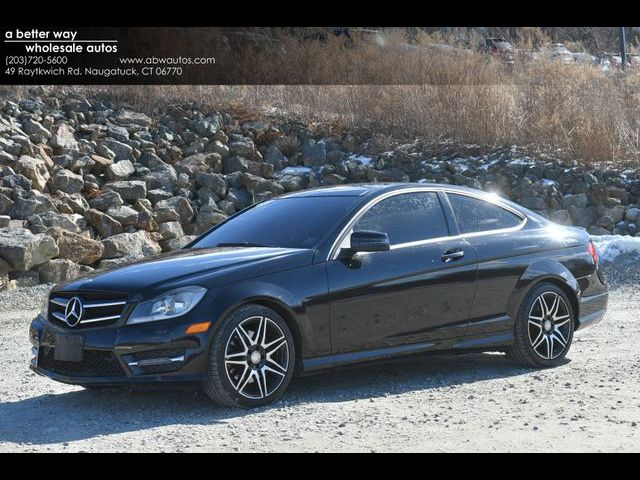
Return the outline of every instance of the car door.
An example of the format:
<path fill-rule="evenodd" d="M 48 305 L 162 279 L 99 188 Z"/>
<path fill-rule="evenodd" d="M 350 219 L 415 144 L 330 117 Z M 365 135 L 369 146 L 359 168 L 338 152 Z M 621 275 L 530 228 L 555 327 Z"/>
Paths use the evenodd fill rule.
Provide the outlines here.
<path fill-rule="evenodd" d="M 531 261 L 530 255 L 540 250 L 540 241 L 533 232 L 523 229 L 526 222 L 526 217 L 506 205 L 462 193 L 448 192 L 447 197 L 460 232 L 476 252 L 478 267 L 478 277 L 477 292 L 470 316 L 468 335 L 498 332 L 512 327 L 511 319 L 506 314 L 509 300 L 522 274 Z"/>
<path fill-rule="evenodd" d="M 334 354 L 415 343 L 428 342 L 457 335 L 464 331 L 474 296 L 477 270 L 475 252 L 462 237 L 449 237 L 449 227 L 438 193 L 431 191 L 416 191 L 394 194 L 371 205 L 357 216 L 351 228 L 342 240 L 341 247 L 349 247 L 349 233 L 358 230 L 373 230 L 388 233 L 391 249 L 387 251 L 358 254 L 359 262 L 349 262 L 349 255 L 339 254 L 327 264 L 330 297 L 332 349 Z"/>

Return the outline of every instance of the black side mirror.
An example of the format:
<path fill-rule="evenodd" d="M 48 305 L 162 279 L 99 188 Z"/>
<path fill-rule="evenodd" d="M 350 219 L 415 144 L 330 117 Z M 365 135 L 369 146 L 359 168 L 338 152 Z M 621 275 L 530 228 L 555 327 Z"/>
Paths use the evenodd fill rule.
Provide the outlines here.
<path fill-rule="evenodd" d="M 362 230 L 360 231 L 356 231 L 351 234 L 350 241 L 351 244 L 350 251 L 355 253 L 358 252 L 377 252 L 390 250 L 390 242 L 387 233 L 375 231 Z"/>

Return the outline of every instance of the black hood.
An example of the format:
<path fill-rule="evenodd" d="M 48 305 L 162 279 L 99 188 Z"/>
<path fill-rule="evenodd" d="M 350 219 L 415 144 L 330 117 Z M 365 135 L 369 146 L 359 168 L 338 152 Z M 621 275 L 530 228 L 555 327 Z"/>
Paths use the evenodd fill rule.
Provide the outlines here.
<path fill-rule="evenodd" d="M 114 291 L 126 293 L 130 296 L 166 287 L 181 286 L 187 283 L 208 288 L 218 285 L 311 264 L 314 250 L 281 248 L 231 247 L 219 247 L 206 249 L 180 250 L 137 261 L 86 276 L 58 286 L 54 290 L 77 291 Z"/>

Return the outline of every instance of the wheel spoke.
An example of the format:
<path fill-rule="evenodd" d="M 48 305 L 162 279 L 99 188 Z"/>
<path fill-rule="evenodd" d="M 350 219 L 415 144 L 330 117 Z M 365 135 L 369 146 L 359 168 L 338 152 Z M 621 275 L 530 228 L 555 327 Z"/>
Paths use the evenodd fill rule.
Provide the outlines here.
<path fill-rule="evenodd" d="M 553 335 L 560 345 L 564 348 L 567 344 L 567 340 L 561 332 L 556 328 L 554 331 Z"/>
<path fill-rule="evenodd" d="M 246 350 L 250 349 L 248 348 L 253 345 L 253 341 L 241 324 L 236 329 L 238 336 L 243 344 Z"/>
<path fill-rule="evenodd" d="M 544 317 L 545 313 L 545 307 L 541 297 L 538 297 L 532 306 L 531 313 L 537 304 L 538 306 L 539 304 L 541 316 L 539 317 L 533 317 L 530 314 L 530 318 L 539 318 L 541 321 Z"/>
<path fill-rule="evenodd" d="M 267 361 L 264 367 L 262 368 L 267 368 L 267 369 L 284 376 L 285 375 L 288 369 L 284 366 L 280 364 L 268 356 L 267 357 Z M 271 367 L 271 366 L 275 367 L 275 369 Z"/>
<path fill-rule="evenodd" d="M 532 345 L 535 351 L 541 344 L 542 344 L 546 337 L 545 336 L 542 331 L 538 336 L 534 342 L 532 342 Z"/>
<path fill-rule="evenodd" d="M 549 308 L 546 299 L 544 298 L 544 294 L 543 294 L 539 297 L 542 307 L 543 316 L 544 315 L 548 315 L 549 313 Z"/>
<path fill-rule="evenodd" d="M 247 364 L 248 363 L 244 360 L 225 360 L 225 363 L 231 365 L 242 365 L 246 366 Z"/>
<path fill-rule="evenodd" d="M 560 296 L 556 294 L 554 299 L 554 303 L 552 305 L 551 309 L 550 314 L 553 318 L 557 315 L 560 304 Z"/>
<path fill-rule="evenodd" d="M 556 304 L 558 300 L 558 295 L 552 292 L 548 292 L 550 293 L 542 294 L 540 297 L 544 307 L 543 311 L 545 315 L 552 315 L 553 312 L 556 307 Z M 550 294 L 554 295 L 553 301 L 551 305 L 550 307 L 545 296 L 545 295 L 549 295 Z"/>
<path fill-rule="evenodd" d="M 251 378 L 251 370 L 249 366 L 247 365 L 246 364 L 242 374 L 239 379 L 236 385 L 236 389 L 239 393 L 243 393 L 242 392 Z M 249 375 L 245 374 L 249 373 Z"/>
<path fill-rule="evenodd" d="M 267 353 L 267 357 L 272 355 L 279 349 L 284 345 L 286 345 L 286 338 L 283 336 L 278 340 L 270 343 L 268 347 L 264 347 Z"/>
<path fill-rule="evenodd" d="M 551 336 L 545 336 L 546 341 L 547 345 L 547 353 L 548 351 L 547 359 L 551 359 L 553 355 L 553 337 Z"/>
<path fill-rule="evenodd" d="M 242 352 L 234 353 L 225 355 L 225 360 L 230 360 L 240 358 L 245 358 L 248 352 L 246 349 Z"/>
<path fill-rule="evenodd" d="M 266 380 L 261 372 L 257 370 L 253 370 L 251 376 L 252 374 L 252 376 L 256 382 L 259 390 L 260 396 L 259 398 L 263 398 L 267 395 L 266 392 Z"/>
<path fill-rule="evenodd" d="M 529 324 L 533 325 L 541 330 L 542 330 L 543 326 L 542 325 L 542 321 L 540 320 L 532 319 L 530 316 L 529 323 Z"/>
<path fill-rule="evenodd" d="M 257 332 L 256 333 L 255 340 L 255 344 L 264 345 L 264 344 L 266 337 L 266 333 L 268 320 L 264 317 L 260 317 L 260 321 Z"/>

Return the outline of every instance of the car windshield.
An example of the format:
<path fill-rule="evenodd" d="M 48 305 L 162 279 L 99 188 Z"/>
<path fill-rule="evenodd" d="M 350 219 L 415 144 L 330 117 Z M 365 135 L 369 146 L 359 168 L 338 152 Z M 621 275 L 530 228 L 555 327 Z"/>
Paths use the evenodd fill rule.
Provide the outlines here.
<path fill-rule="evenodd" d="M 294 197 L 269 200 L 258 204 L 217 227 L 196 241 L 190 248 L 209 248 L 219 246 L 255 246 L 297 248 L 314 248 L 322 238 L 347 212 L 356 201 L 358 197 L 338 196 L 319 196 L 317 197 Z"/>

